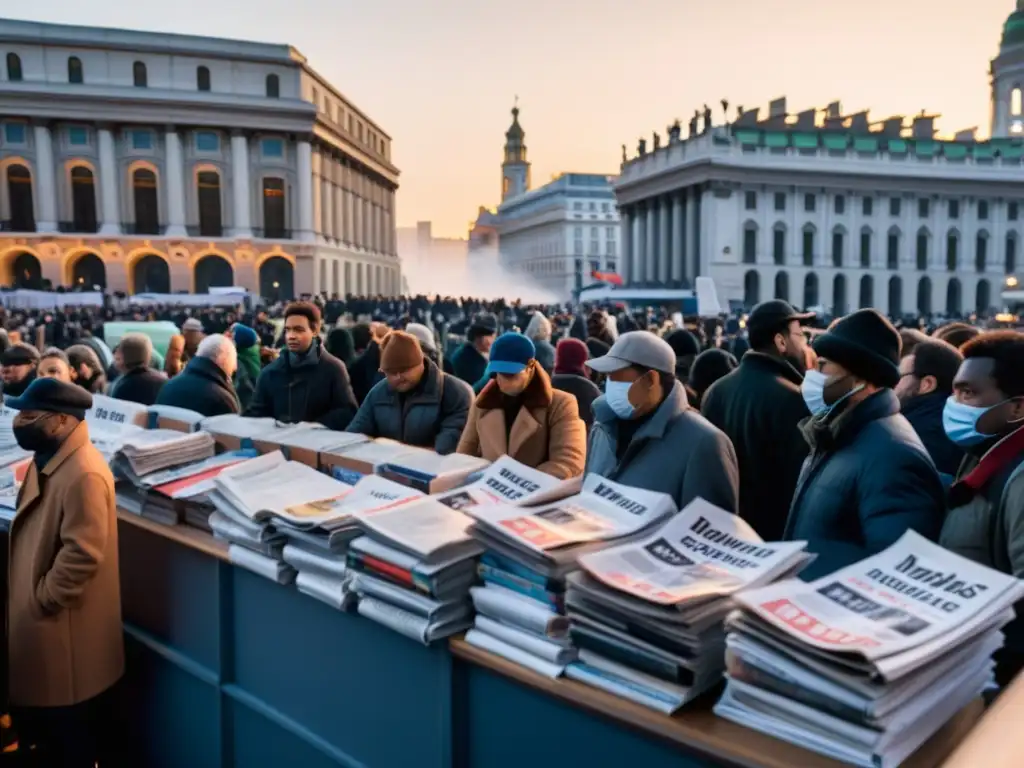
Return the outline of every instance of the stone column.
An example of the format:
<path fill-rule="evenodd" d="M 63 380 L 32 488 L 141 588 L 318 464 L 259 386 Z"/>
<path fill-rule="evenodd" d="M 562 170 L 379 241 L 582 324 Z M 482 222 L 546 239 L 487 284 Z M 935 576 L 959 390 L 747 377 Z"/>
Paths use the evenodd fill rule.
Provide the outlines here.
<path fill-rule="evenodd" d="M 252 235 L 251 220 L 251 189 L 250 185 L 248 139 L 242 132 L 236 132 L 231 136 L 232 164 L 233 237 L 250 239 Z"/>
<path fill-rule="evenodd" d="M 56 180 L 52 142 L 49 126 L 37 124 L 34 128 L 37 162 L 35 183 L 38 203 L 38 214 L 36 225 L 36 232 L 57 232 L 57 199 Z"/>
<path fill-rule="evenodd" d="M 181 138 L 175 128 L 168 128 L 164 138 L 167 148 L 167 230 L 164 234 L 170 237 L 185 237 L 185 166 L 181 151 Z"/>
<path fill-rule="evenodd" d="M 326 160 L 322 166 L 321 186 L 322 192 L 322 235 L 325 240 L 332 240 L 335 236 L 333 215 L 334 213 L 333 186 L 329 174 L 329 166 Z"/>
<path fill-rule="evenodd" d="M 651 200 L 648 204 L 648 210 L 646 218 L 645 279 L 646 283 L 654 283 L 657 279 L 658 251 L 659 245 L 657 241 L 657 227 L 658 209 L 656 200 Z"/>
<path fill-rule="evenodd" d="M 643 203 L 637 205 L 637 215 L 634 227 L 635 244 L 633 256 L 633 268 L 634 282 L 643 284 L 646 280 L 647 217 L 651 214 Z"/>
<path fill-rule="evenodd" d="M 675 193 L 672 197 L 671 212 L 672 219 L 671 228 L 672 232 L 671 241 L 670 271 L 669 278 L 671 282 L 676 283 L 684 277 L 686 271 L 684 259 L 685 255 L 684 244 L 685 232 L 682 195 Z"/>
<path fill-rule="evenodd" d="M 666 285 L 670 279 L 671 263 L 670 240 L 670 202 L 668 197 L 662 197 L 659 201 L 659 228 L 658 261 L 657 279 L 662 285 Z"/>
<path fill-rule="evenodd" d="M 706 249 L 705 242 L 704 223 L 705 213 L 704 209 L 705 197 L 701 188 L 698 186 L 694 188 L 694 222 L 693 239 L 694 247 L 692 273 L 694 279 L 702 274 L 703 264 L 703 254 Z"/>
<path fill-rule="evenodd" d="M 692 187 L 685 190 L 686 197 L 685 234 L 686 240 L 684 268 L 684 276 L 690 280 L 692 288 L 693 278 L 699 273 L 697 249 L 697 216 L 696 189 Z"/>
<path fill-rule="evenodd" d="M 624 284 L 628 285 L 632 278 L 632 266 L 630 262 L 633 253 L 632 230 L 633 217 L 631 208 L 625 207 L 620 210 L 620 233 L 619 237 L 620 249 L 617 260 L 619 267 L 618 272 Z"/>
<path fill-rule="evenodd" d="M 312 168 L 312 148 L 310 142 L 302 139 L 298 144 L 298 215 L 295 234 L 296 238 L 304 242 L 310 242 L 314 241 L 313 226 L 313 188 L 314 180 Z M 296 292 L 299 293 L 299 283 L 296 274 Z M 313 280 L 309 280 L 310 285 Z"/>
<path fill-rule="evenodd" d="M 101 202 L 101 225 L 98 234 L 109 235 L 119 235 L 121 231 L 121 221 L 118 188 L 119 177 L 117 168 L 115 143 L 112 131 L 108 128 L 102 126 L 98 131 L 99 169 L 100 194 Z"/>

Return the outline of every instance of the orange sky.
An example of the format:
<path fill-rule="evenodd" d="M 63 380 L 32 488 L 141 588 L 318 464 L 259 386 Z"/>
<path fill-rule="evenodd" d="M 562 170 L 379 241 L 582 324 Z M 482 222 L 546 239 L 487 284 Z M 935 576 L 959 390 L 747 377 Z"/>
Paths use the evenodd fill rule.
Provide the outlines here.
<path fill-rule="evenodd" d="M 496 205 L 500 191 L 501 150 L 514 95 L 519 95 L 535 186 L 564 170 L 616 173 L 623 142 L 634 148 L 639 135 L 663 130 L 676 116 L 685 121 L 705 101 L 717 109 L 720 98 L 751 107 L 785 93 L 792 112 L 840 99 L 848 112 L 870 107 L 876 117 L 927 110 L 943 114 L 939 126 L 945 132 L 976 125 L 987 134 L 989 115 L 988 64 L 997 50 L 1003 21 L 1015 6 L 1014 0 L 974 0 L 970 4 L 931 0 L 682 0 L 439 0 L 375 0 L 369 3 L 350 0 L 251 0 L 243 7 L 228 0 L 135 0 L 127 4 L 40 0 L 19 15 L 43 21 L 107 25 L 288 42 L 300 49 L 316 68 L 394 137 L 394 159 L 402 172 L 398 201 L 400 226 L 432 219 L 436 236 L 464 236 L 478 204 Z"/>

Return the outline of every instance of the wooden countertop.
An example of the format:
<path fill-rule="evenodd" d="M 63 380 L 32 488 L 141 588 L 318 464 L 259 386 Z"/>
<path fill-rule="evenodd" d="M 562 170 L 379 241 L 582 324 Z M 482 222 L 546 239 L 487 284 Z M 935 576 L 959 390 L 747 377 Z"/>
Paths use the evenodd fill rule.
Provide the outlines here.
<path fill-rule="evenodd" d="M 206 554 L 224 561 L 229 561 L 228 550 L 228 544 L 203 530 L 182 524 L 171 526 L 161 524 L 140 516 L 118 509 L 118 520 L 184 545 L 189 546 Z"/>
<path fill-rule="evenodd" d="M 1021 733 L 1021 724 L 1024 719 L 1024 674 L 1020 674 L 1002 694 L 944 764 L 942 768 L 1020 768 L 1024 763 L 1024 737 Z"/>
<path fill-rule="evenodd" d="M 451 651 L 456 657 L 485 668 L 560 700 L 671 743 L 684 752 L 704 755 L 726 766 L 741 768 L 842 768 L 845 764 L 762 734 L 715 716 L 711 710 L 712 701 L 698 700 L 674 715 L 668 716 L 576 681 L 563 678 L 553 680 L 471 645 L 459 636 L 450 642 Z M 984 711 L 980 698 L 964 708 L 905 763 L 903 768 L 937 768 L 975 726 Z M 997 768 L 987 759 L 983 762 L 964 762 L 956 768 Z M 1019 691 L 1024 701 L 1024 687 Z"/>

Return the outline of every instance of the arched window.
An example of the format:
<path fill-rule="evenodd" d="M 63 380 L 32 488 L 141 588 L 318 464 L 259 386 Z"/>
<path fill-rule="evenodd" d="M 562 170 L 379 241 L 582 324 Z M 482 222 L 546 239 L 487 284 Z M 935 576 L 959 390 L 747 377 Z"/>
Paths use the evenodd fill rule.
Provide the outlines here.
<path fill-rule="evenodd" d="M 813 226 L 808 224 L 803 228 L 802 235 L 802 257 L 804 266 L 813 266 L 814 262 L 814 242 L 815 230 Z"/>
<path fill-rule="evenodd" d="M 866 227 L 862 229 L 860 237 L 860 266 L 863 268 L 871 268 L 872 233 L 870 228 Z"/>
<path fill-rule="evenodd" d="M 265 86 L 265 90 L 267 98 L 279 98 L 280 94 L 280 83 L 278 75 L 274 74 L 268 74 L 266 77 Z"/>
<path fill-rule="evenodd" d="M 1022 112 L 1022 91 L 1020 86 L 1014 86 L 1010 95 L 1010 112 L 1012 116 L 1020 116 Z"/>
<path fill-rule="evenodd" d="M 841 227 L 837 227 L 833 230 L 832 237 L 832 258 L 833 266 L 838 267 L 842 267 L 844 258 L 843 254 L 845 239 L 845 230 Z"/>
<path fill-rule="evenodd" d="M 75 56 L 70 56 L 67 61 L 68 75 L 68 82 L 71 84 L 80 84 L 84 83 L 84 72 L 81 60 Z"/>
<path fill-rule="evenodd" d="M 74 232 L 93 233 L 97 231 L 97 211 L 93 171 L 84 166 L 77 166 L 71 169 L 70 175 L 72 199 L 72 227 Z"/>
<path fill-rule="evenodd" d="M 805 308 L 818 306 L 819 300 L 818 279 L 815 273 L 811 272 L 806 275 L 804 283 L 804 306 Z"/>
<path fill-rule="evenodd" d="M 8 53 L 6 57 L 6 65 L 8 82 L 17 82 L 22 81 L 23 77 L 21 61 L 19 56 L 14 53 Z"/>
<path fill-rule="evenodd" d="M 290 235 L 286 230 L 286 196 L 284 179 L 272 177 L 268 177 L 263 179 L 263 236 L 267 238 L 286 238 Z"/>
<path fill-rule="evenodd" d="M 928 267 L 928 247 L 930 238 L 928 230 L 923 227 L 918 232 L 916 240 L 916 263 L 918 271 L 927 271 Z"/>
<path fill-rule="evenodd" d="M 902 315 L 902 279 L 898 276 L 892 276 L 889 281 L 888 290 L 889 315 L 893 317 L 898 317 Z"/>
<path fill-rule="evenodd" d="M 952 277 L 947 284 L 946 303 L 946 314 L 953 316 L 960 316 L 962 309 L 962 287 L 960 282 L 956 277 Z"/>
<path fill-rule="evenodd" d="M 135 217 L 134 234 L 160 234 L 157 178 L 155 173 L 147 168 L 137 168 L 132 175 L 132 187 Z"/>
<path fill-rule="evenodd" d="M 847 314 L 847 287 L 846 276 L 841 273 L 834 277 L 833 285 L 832 308 L 834 316 L 841 316 Z"/>
<path fill-rule="evenodd" d="M 218 237 L 222 235 L 222 221 L 220 175 L 215 170 L 200 171 L 197 175 L 197 183 L 199 218 L 199 235 Z"/>
<path fill-rule="evenodd" d="M 756 264 L 757 238 L 757 224 L 749 220 L 744 226 L 743 259 L 743 264 Z"/>
<path fill-rule="evenodd" d="M 976 288 L 976 300 L 975 305 L 976 311 L 980 314 L 987 314 L 991 308 L 991 287 L 989 281 L 985 279 L 978 280 Z"/>
<path fill-rule="evenodd" d="M 900 231 L 896 228 L 891 228 L 888 234 L 887 241 L 887 268 L 890 270 L 898 270 L 899 264 Z"/>
<path fill-rule="evenodd" d="M 775 285 L 774 298 L 789 301 L 789 285 L 788 274 L 784 271 L 779 271 L 775 277 Z"/>
<path fill-rule="evenodd" d="M 147 71 L 145 63 L 140 61 L 135 61 L 133 64 L 133 83 L 134 87 L 144 88 L 148 86 Z"/>
<path fill-rule="evenodd" d="M 874 301 L 874 294 L 873 277 L 870 275 L 863 275 L 860 281 L 859 298 L 859 308 L 871 308 L 875 306 Z"/>
<path fill-rule="evenodd" d="M 28 168 L 20 164 L 13 164 L 7 167 L 7 175 L 8 197 L 10 205 L 10 230 L 16 232 L 34 232 L 35 228 L 32 177 Z"/>
<path fill-rule="evenodd" d="M 947 236 L 946 241 L 946 251 L 947 271 L 952 272 L 957 271 L 959 258 L 958 255 L 959 237 L 957 231 L 950 231 Z"/>
<path fill-rule="evenodd" d="M 755 270 L 750 270 L 745 274 L 744 281 L 744 303 L 748 310 L 760 302 L 760 284 L 759 273 Z"/>
<path fill-rule="evenodd" d="M 785 264 L 786 237 L 786 230 L 785 225 L 781 223 L 777 223 L 773 229 L 773 260 L 776 265 L 781 265 Z"/>
<path fill-rule="evenodd" d="M 925 276 L 920 278 L 918 285 L 917 298 L 917 310 L 920 315 L 930 315 L 932 311 L 932 285 L 929 276 Z"/>
<path fill-rule="evenodd" d="M 197 69 L 197 89 L 200 91 L 211 91 L 211 77 L 209 68 L 205 66 L 199 66 Z"/>
<path fill-rule="evenodd" d="M 1005 260 L 1005 274 L 1011 275 L 1016 273 L 1017 266 L 1016 264 L 1017 238 L 1015 233 L 1012 232 L 1006 235 Z"/>
<path fill-rule="evenodd" d="M 987 270 L 987 256 L 988 234 L 984 231 L 979 231 L 976 237 L 976 247 L 975 260 L 976 272 L 983 273 Z"/>

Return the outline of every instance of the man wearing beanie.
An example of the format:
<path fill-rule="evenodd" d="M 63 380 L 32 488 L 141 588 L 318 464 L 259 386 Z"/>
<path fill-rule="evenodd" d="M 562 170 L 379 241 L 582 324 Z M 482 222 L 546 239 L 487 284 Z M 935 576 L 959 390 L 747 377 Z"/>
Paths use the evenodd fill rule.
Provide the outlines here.
<path fill-rule="evenodd" d="M 2 368 L 0 372 L 3 382 L 3 395 L 17 396 L 23 393 L 35 378 L 36 374 L 36 368 L 40 358 L 39 354 L 35 348 L 21 341 L 12 345 L 0 355 L 0 364 Z"/>
<path fill-rule="evenodd" d="M 249 405 L 255 392 L 256 385 L 262 368 L 261 361 L 261 347 L 258 334 L 251 327 L 236 322 L 230 334 L 237 351 L 237 368 L 233 383 L 240 407 L 244 411 Z"/>
<path fill-rule="evenodd" d="M 554 374 L 551 378 L 552 386 L 557 390 L 569 393 L 576 399 L 580 416 L 586 426 L 588 433 L 593 421 L 592 403 L 601 395 L 600 389 L 588 378 L 585 364 L 589 356 L 589 351 L 585 343 L 577 339 L 569 338 L 560 340 L 555 348 L 554 359 Z"/>
<path fill-rule="evenodd" d="M 123 364 L 124 372 L 112 385 L 109 395 L 115 398 L 138 403 L 148 406 L 155 404 L 162 388 L 167 381 L 166 375 L 149 367 L 150 360 L 152 356 L 152 343 L 149 337 L 142 333 L 128 333 L 123 337 L 118 345 Z"/>
<path fill-rule="evenodd" d="M 785 540 L 807 540 L 809 551 L 819 556 L 800 576 L 812 580 L 883 550 L 911 529 L 934 541 L 938 536 L 944 512 L 944 494 L 941 480 L 921 440 L 900 412 L 899 401 L 892 388 L 898 383 L 901 340 L 898 331 L 876 310 L 862 309 L 838 321 L 812 344 L 818 358 L 817 368 L 807 372 L 800 390 L 811 414 L 799 426 L 811 450 L 796 487 L 785 530 Z"/>
<path fill-rule="evenodd" d="M 385 378 L 370 390 L 347 430 L 376 438 L 388 438 L 407 444 L 431 449 L 442 455 L 454 452 L 467 421 L 472 395 L 470 387 L 457 378 L 444 373 L 433 360 L 424 355 L 420 340 L 406 332 L 392 331 L 380 341 L 380 369 Z"/>
<path fill-rule="evenodd" d="M 10 404 L 19 411 L 12 424 L 18 445 L 35 454 L 20 492 L 17 511 L 10 528 L 7 613 L 8 675 L 10 710 L 22 751 L 32 754 L 32 764 L 51 766 L 92 766 L 99 756 L 100 744 L 109 725 L 114 687 L 124 672 L 124 658 L 114 481 L 107 463 L 90 441 L 84 413 L 92 404 L 92 395 L 79 386 L 52 379 L 38 379 Z"/>
<path fill-rule="evenodd" d="M 577 477 L 583 473 L 586 454 L 586 428 L 579 415 L 577 402 L 572 395 L 554 389 L 547 374 L 537 362 L 533 343 L 524 334 L 509 332 L 498 338 L 491 347 L 488 368 L 491 377 L 473 403 L 466 426 L 458 447 L 459 453 L 481 457 L 493 462 L 505 454 L 523 464 L 561 479 Z"/>

